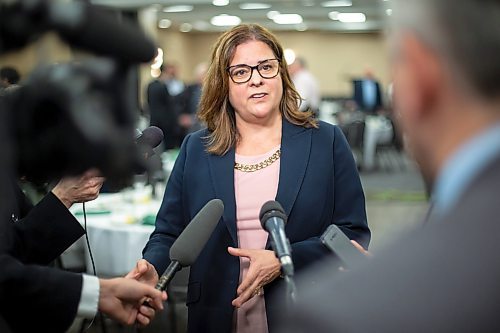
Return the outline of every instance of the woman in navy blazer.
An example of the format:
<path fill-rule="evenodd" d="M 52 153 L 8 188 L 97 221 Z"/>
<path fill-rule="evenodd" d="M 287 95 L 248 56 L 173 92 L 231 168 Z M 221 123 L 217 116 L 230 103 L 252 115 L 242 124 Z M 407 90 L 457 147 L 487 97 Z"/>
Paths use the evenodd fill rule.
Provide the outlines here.
<path fill-rule="evenodd" d="M 203 250 L 190 270 L 187 300 L 189 332 L 235 332 L 235 310 L 256 294 L 255 286 L 264 288 L 265 306 L 268 327 L 271 332 L 276 311 L 268 300 L 280 282 L 279 273 L 280 265 L 267 243 L 266 249 L 257 250 L 258 255 L 251 261 L 248 276 L 253 269 L 252 281 L 240 280 L 240 256 L 248 255 L 244 249 L 235 250 L 239 245 L 235 188 L 235 154 L 257 155 L 278 145 L 281 150 L 278 186 L 275 198 L 283 207 L 288 217 L 285 230 L 292 247 L 292 258 L 297 272 L 328 254 L 328 250 L 319 242 L 319 237 L 331 223 L 336 224 L 351 238 L 367 247 L 370 235 L 366 219 L 364 195 L 350 148 L 338 127 L 314 120 L 310 112 L 298 112 L 299 96 L 294 89 L 287 71 L 282 48 L 271 33 L 258 25 L 240 25 L 222 35 L 216 45 L 212 57 L 212 62 L 205 83 L 199 115 L 207 125 L 207 129 L 190 134 L 185 139 L 169 179 L 154 231 L 143 252 L 144 258 L 131 275 L 156 282 L 158 276 L 156 272 L 163 272 L 168 265 L 170 247 L 189 222 L 210 199 L 219 198 L 225 203 L 224 214 Z M 219 137 L 233 130 L 236 135 L 217 141 Z M 272 263 L 256 273 L 256 267 L 263 263 Z M 255 132 L 268 135 L 259 137 Z M 254 212 L 258 219 L 259 208 Z"/>

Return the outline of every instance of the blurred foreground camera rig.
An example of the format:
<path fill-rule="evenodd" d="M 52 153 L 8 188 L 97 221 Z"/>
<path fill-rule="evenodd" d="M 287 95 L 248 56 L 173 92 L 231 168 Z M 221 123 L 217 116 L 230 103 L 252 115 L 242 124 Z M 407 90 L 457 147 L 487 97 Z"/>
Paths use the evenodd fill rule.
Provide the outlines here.
<path fill-rule="evenodd" d="M 55 32 L 71 46 L 91 52 L 100 57 L 83 62 L 51 65 L 37 68 L 21 85 L 0 98 L 0 145 L 3 162 L 0 166 L 0 173 L 11 173 L 37 180 L 50 179 L 69 174 L 78 174 L 92 167 L 98 168 L 108 180 L 123 183 L 123 178 L 130 177 L 145 164 L 134 142 L 135 126 L 138 112 L 132 96 L 137 96 L 136 87 L 130 69 L 138 63 L 152 60 L 156 54 L 156 46 L 133 24 L 125 21 L 119 22 L 107 11 L 81 1 L 11 0 L 0 0 L 0 55 L 21 48 L 47 31 Z"/>

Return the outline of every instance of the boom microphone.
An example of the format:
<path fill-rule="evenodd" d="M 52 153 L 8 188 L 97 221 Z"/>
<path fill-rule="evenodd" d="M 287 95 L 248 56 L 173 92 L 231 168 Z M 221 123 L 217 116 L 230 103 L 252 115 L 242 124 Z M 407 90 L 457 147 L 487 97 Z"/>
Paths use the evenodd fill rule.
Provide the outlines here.
<path fill-rule="evenodd" d="M 283 274 L 286 276 L 293 276 L 294 271 L 289 241 L 286 236 L 284 228 L 287 218 L 283 208 L 277 201 L 268 201 L 261 208 L 259 216 L 262 227 L 268 232 L 271 237 L 271 244 L 273 249 L 281 264 Z"/>
<path fill-rule="evenodd" d="M 170 256 L 171 262 L 160 278 L 156 286 L 158 290 L 165 290 L 167 285 L 173 277 L 177 271 L 184 267 L 192 265 L 196 260 L 199 254 L 205 245 L 219 221 L 223 213 L 224 207 L 223 202 L 219 199 L 213 199 L 206 204 L 191 221 L 175 241 L 170 250 Z"/>

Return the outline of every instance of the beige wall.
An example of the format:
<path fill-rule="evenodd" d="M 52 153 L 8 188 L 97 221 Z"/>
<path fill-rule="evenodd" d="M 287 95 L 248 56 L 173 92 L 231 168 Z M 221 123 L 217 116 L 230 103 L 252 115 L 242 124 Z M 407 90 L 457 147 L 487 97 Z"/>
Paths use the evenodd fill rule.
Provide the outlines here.
<path fill-rule="evenodd" d="M 276 34 L 284 48 L 291 48 L 306 60 L 310 71 L 317 77 L 323 95 L 348 95 L 352 94 L 350 78 L 362 76 L 369 69 L 382 83 L 385 88 L 390 80 L 388 64 L 388 56 L 384 38 L 382 34 L 375 33 L 369 34 L 346 34 L 314 32 L 278 32 Z M 179 65 L 181 78 L 189 82 L 193 79 L 193 70 L 197 63 L 209 60 L 212 46 L 219 34 L 189 33 L 171 32 L 167 30 L 163 30 L 158 33 L 158 44 L 165 50 L 165 61 L 173 61 Z"/>
<path fill-rule="evenodd" d="M 0 67 L 7 66 L 13 66 L 18 70 L 22 78 L 25 77 L 38 66 L 44 64 L 51 64 L 57 62 L 69 61 L 72 57 L 70 48 L 65 44 L 54 34 L 47 34 L 33 43 L 28 45 L 22 49 L 0 55 Z"/>
<path fill-rule="evenodd" d="M 390 81 L 390 77 L 388 65 L 388 54 L 383 35 L 375 33 L 369 34 L 309 32 L 278 32 L 276 33 L 284 48 L 291 48 L 306 60 L 310 71 L 317 77 L 323 96 L 348 96 L 352 94 L 350 81 L 351 77 L 360 77 L 368 68 L 381 80 L 384 89 Z M 157 44 L 165 50 L 165 61 L 170 61 L 178 64 L 181 78 L 187 82 L 194 80 L 193 70 L 198 63 L 209 60 L 212 47 L 219 34 L 215 33 L 183 33 L 159 29 L 156 34 Z M 53 35 L 49 35 L 38 43 L 19 52 L 0 56 L 0 66 L 12 65 L 18 68 L 22 75 L 26 75 L 42 61 L 48 62 L 63 61 L 69 60 L 73 55 L 70 50 Z M 147 83 L 152 80 L 148 65 L 144 65 L 140 67 L 141 79 L 141 97 L 143 97 Z"/>

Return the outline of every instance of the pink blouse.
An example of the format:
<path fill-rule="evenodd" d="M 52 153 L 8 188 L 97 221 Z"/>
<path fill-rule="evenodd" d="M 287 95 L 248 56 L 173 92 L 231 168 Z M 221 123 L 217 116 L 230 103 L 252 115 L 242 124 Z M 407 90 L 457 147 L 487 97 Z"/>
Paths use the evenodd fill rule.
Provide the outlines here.
<path fill-rule="evenodd" d="M 235 169 L 234 180 L 235 188 L 237 228 L 239 247 L 245 249 L 264 249 L 267 241 L 268 234 L 261 226 L 259 219 L 259 213 L 262 206 L 266 201 L 275 199 L 277 192 L 279 177 L 280 161 L 279 159 L 272 164 L 260 170 L 253 172 L 243 172 Z M 233 329 L 233 333 L 267 333 L 268 331 L 264 295 L 260 296 L 256 295 L 246 302 L 240 308 L 235 310 L 236 314 L 234 318 Z M 264 154 L 253 156 L 246 156 L 235 154 L 235 160 L 238 163 L 248 165 L 255 164 L 263 161 L 275 153 L 279 146 L 277 146 L 270 151 Z M 241 282 L 247 273 L 250 263 L 248 258 L 240 257 L 240 275 L 239 282 Z"/>

